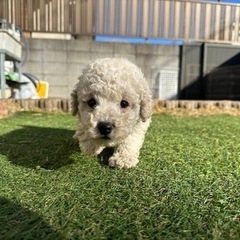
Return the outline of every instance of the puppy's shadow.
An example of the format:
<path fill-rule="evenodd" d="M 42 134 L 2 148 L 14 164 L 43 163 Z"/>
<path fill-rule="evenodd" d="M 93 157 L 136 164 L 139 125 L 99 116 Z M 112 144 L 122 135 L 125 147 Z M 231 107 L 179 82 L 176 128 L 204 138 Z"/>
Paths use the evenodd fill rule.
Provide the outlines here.
<path fill-rule="evenodd" d="M 73 159 L 71 159 L 71 154 L 75 152 L 79 151 L 78 143 L 72 139 L 74 131 L 65 129 L 53 128 L 40 127 L 34 126 L 21 126 L 21 129 L 14 130 L 5 134 L 0 136 L 0 154 L 5 155 L 8 160 L 12 163 L 16 165 L 20 165 L 24 167 L 31 168 L 35 169 L 39 167 L 51 170 L 58 169 L 66 165 L 73 163 Z"/>
<path fill-rule="evenodd" d="M 8 199 L 0 196 L 0 207 L 1 205 L 0 212 L 0 239 L 63 239 L 62 234 L 53 229 L 52 226 L 36 213 L 35 213 L 20 205 L 19 203 L 11 201 Z"/>
<path fill-rule="evenodd" d="M 108 162 L 109 158 L 113 155 L 114 151 L 114 149 L 109 147 L 110 148 L 105 148 L 98 156 L 99 163 L 102 165 L 107 166 L 108 166 Z"/>

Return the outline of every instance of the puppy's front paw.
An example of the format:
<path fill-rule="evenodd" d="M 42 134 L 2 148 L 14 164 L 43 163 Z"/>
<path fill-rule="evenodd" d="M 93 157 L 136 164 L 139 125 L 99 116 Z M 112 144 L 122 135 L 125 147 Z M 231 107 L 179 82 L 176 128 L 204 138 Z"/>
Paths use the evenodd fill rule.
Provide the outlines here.
<path fill-rule="evenodd" d="M 137 164 L 139 160 L 137 159 L 139 158 L 135 158 L 131 157 L 130 158 L 115 156 L 113 156 L 109 158 L 109 166 L 112 167 L 118 168 L 121 169 L 127 169 L 133 167 L 135 167 Z"/>

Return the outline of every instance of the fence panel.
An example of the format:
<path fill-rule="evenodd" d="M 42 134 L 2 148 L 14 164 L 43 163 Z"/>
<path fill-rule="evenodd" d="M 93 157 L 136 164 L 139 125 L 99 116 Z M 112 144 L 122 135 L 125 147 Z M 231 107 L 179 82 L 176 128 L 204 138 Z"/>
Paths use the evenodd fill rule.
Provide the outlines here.
<path fill-rule="evenodd" d="M 207 41 L 230 42 L 238 42 L 239 38 L 239 18 L 240 5 L 196 1 L 176 0 L 177 1 L 167 0 L 109 0 L 98 0 L 96 7 L 96 24 L 95 35 L 108 35 L 128 37 L 160 38 L 163 39 L 179 39 L 189 41 Z"/>
<path fill-rule="evenodd" d="M 24 31 L 35 32 L 51 32 L 70 33 L 78 35 L 104 35 L 128 37 L 137 37 L 159 39 L 175 39 L 189 41 L 239 42 L 240 24 L 240 6 L 233 4 L 226 4 L 219 2 L 193 1 L 187 0 L 88 0 L 0 0 L 0 19 L 6 19 L 10 22 L 20 26 Z"/>
<path fill-rule="evenodd" d="M 87 35 L 92 35 L 93 24 L 94 0 L 1 0 L 0 5 L 0 19 L 7 19 L 8 22 L 13 23 L 20 27 L 25 31 L 32 32 L 42 32 L 65 33 L 69 33 Z"/>

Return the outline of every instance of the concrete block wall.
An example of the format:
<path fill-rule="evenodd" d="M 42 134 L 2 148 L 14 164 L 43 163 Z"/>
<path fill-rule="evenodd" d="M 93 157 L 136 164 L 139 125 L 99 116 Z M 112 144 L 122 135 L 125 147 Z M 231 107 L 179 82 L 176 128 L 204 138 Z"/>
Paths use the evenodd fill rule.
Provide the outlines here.
<path fill-rule="evenodd" d="M 179 69 L 179 57 L 180 51 L 178 46 L 146 45 L 142 45 L 123 43 L 104 43 L 96 42 L 88 38 L 83 38 L 76 40 L 57 40 L 35 39 L 29 39 L 29 52 L 27 61 L 23 68 L 23 72 L 28 72 L 33 74 L 41 80 L 49 82 L 49 97 L 59 97 L 68 98 L 72 89 L 86 64 L 98 58 L 111 57 L 123 57 L 127 58 L 138 65 L 142 70 L 149 83 L 150 88 L 154 88 L 154 86 L 158 72 L 162 69 Z"/>

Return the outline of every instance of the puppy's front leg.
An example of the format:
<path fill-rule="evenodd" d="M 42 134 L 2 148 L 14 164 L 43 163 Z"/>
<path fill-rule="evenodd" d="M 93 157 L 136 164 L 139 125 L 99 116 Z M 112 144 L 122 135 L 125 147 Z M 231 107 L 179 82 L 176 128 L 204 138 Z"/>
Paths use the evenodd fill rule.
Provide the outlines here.
<path fill-rule="evenodd" d="M 85 155 L 96 156 L 101 153 L 104 148 L 104 147 L 98 144 L 93 141 L 89 140 L 85 135 L 84 136 L 85 132 L 81 130 L 83 129 L 80 126 L 79 128 L 75 133 L 73 137 L 73 139 L 77 140 L 79 142 L 79 146 L 81 150 Z"/>
<path fill-rule="evenodd" d="M 123 168 L 125 169 L 130 168 L 136 166 L 139 161 L 138 159 L 140 150 L 142 146 L 144 140 L 145 134 L 150 124 L 151 120 L 149 118 L 149 120 L 145 122 L 139 121 L 131 134 L 128 135 L 126 139 L 117 146 L 115 148 L 113 156 L 109 158 L 109 166 L 119 168 Z"/>
<path fill-rule="evenodd" d="M 85 155 L 96 156 L 101 153 L 104 148 L 103 146 L 100 146 L 89 140 L 90 141 L 85 140 L 87 141 L 79 141 L 79 146 L 81 150 Z"/>

